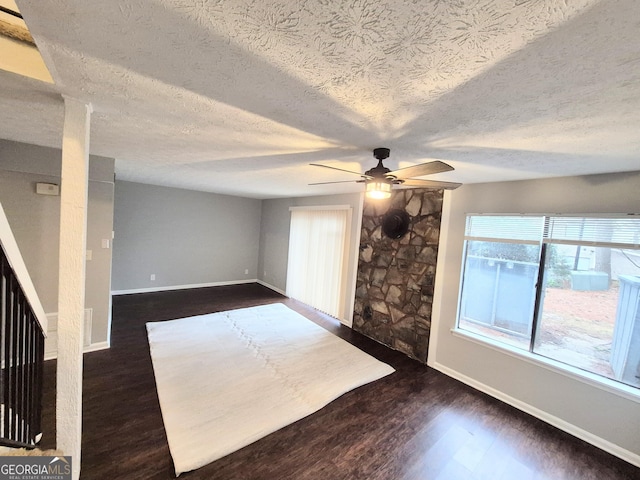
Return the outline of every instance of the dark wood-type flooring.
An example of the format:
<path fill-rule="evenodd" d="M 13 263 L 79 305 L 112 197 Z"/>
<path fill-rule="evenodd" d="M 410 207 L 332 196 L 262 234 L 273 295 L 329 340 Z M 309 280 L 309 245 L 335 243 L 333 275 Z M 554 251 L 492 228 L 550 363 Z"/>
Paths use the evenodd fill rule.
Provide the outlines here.
<path fill-rule="evenodd" d="M 244 479 L 393 480 L 488 479 L 492 480 L 567 479 L 595 480 L 640 479 L 640 469 L 417 362 L 361 336 L 328 317 L 256 284 L 113 297 L 112 349 L 85 354 L 82 465 L 82 479 L 174 479 L 174 471 L 161 417 L 144 323 L 269 303 L 282 302 L 396 369 L 394 374 L 345 394 L 318 412 L 276 432 L 261 440 L 198 470 L 180 475 L 183 480 L 209 479 L 236 480 Z M 45 363 L 44 434 L 41 448 L 55 448 L 55 360 Z"/>

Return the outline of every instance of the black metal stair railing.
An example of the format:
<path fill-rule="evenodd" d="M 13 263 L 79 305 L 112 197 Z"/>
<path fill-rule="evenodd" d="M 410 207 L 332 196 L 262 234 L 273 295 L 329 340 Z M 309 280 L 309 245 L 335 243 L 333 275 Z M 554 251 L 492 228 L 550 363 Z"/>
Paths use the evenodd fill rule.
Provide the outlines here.
<path fill-rule="evenodd" d="M 0 248 L 0 357 L 1 361 L 0 378 L 0 445 L 15 447 L 34 448 L 41 433 L 42 387 L 44 352 L 44 333 L 30 305 L 6 256 L 4 249 Z"/>

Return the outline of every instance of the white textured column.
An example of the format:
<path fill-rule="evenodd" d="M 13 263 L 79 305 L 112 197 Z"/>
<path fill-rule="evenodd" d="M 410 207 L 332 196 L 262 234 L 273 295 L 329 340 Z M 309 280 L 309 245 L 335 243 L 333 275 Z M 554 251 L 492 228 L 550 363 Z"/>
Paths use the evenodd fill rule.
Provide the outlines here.
<path fill-rule="evenodd" d="M 57 406 L 56 410 L 57 448 L 72 456 L 73 479 L 79 479 L 80 473 L 82 421 L 82 381 L 84 322 L 86 227 L 87 221 L 89 134 L 91 106 L 69 98 L 65 98 L 65 113 L 62 150 L 60 225 L 58 316 L 57 334 L 58 338 L 57 369 Z"/>

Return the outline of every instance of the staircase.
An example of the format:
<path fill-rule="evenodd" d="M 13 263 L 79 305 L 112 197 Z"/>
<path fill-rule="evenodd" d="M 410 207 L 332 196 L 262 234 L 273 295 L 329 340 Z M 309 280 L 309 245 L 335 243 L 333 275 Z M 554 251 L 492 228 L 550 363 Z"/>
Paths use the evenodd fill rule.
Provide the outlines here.
<path fill-rule="evenodd" d="M 25 267 L 1 206 L 0 207 L 0 375 L 0 445 L 9 447 L 34 448 L 41 435 L 42 380 L 46 318 Z"/>

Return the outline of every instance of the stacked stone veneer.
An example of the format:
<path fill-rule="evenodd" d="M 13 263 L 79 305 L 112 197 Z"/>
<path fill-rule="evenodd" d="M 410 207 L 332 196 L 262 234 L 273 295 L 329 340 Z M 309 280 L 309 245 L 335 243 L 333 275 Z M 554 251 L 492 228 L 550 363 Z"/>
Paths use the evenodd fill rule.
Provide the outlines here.
<path fill-rule="evenodd" d="M 385 201 L 365 200 L 360 247 L 353 328 L 371 338 L 426 364 L 431 318 L 434 284 L 442 207 L 442 191 L 416 189 L 394 191 L 391 198 Z M 405 209 L 412 219 L 408 231 L 401 239 L 390 239 L 383 234 L 381 225 L 383 216 L 387 211 L 396 208 Z"/>

